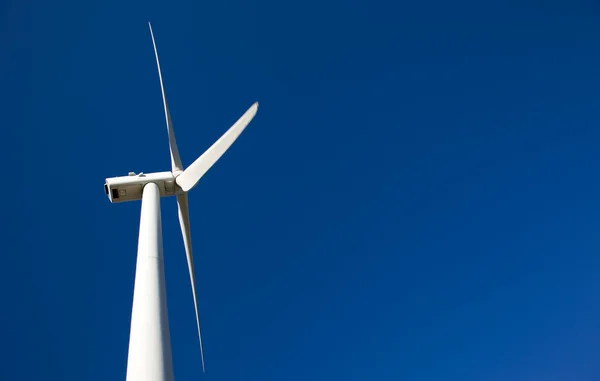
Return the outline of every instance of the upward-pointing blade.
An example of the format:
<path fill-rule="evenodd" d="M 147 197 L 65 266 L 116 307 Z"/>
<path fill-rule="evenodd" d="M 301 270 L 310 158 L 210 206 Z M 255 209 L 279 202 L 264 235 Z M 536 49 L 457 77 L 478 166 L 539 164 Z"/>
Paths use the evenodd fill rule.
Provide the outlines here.
<path fill-rule="evenodd" d="M 251 121 L 254 117 L 258 108 L 258 102 L 256 102 L 231 126 L 227 132 L 223 135 L 206 151 L 197 159 L 180 175 L 176 179 L 176 183 L 186 192 L 193 188 L 199 180 L 229 148 Z"/>
<path fill-rule="evenodd" d="M 149 22 L 149 26 L 153 43 L 156 60 L 160 82 L 165 114 L 167 127 L 168 131 L 168 136 L 170 151 L 172 167 L 172 172 L 182 171 L 183 168 L 179 154 L 178 149 L 175 138 L 170 113 L 168 107 L 159 60 L 157 49 L 151 25 Z"/>
<path fill-rule="evenodd" d="M 187 193 L 184 193 L 177 195 L 177 200 L 179 219 L 183 237 L 187 260 L 194 302 L 197 324 L 201 355 L 202 367 L 203 372 L 205 371 L 204 362 L 202 342 L 200 327 L 198 307 L 195 280 L 194 266 L 192 252 L 188 203 L 188 197 Z"/>

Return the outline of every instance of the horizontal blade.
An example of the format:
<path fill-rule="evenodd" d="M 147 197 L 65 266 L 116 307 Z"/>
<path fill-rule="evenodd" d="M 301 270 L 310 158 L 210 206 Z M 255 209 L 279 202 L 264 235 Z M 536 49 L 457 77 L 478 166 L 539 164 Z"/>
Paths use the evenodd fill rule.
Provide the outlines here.
<path fill-rule="evenodd" d="M 229 148 L 254 117 L 257 111 L 258 103 L 254 103 L 236 122 L 226 133 L 222 136 L 205 152 L 195 161 L 180 175 L 176 179 L 176 183 L 186 192 L 193 188 L 199 180 Z"/>
<path fill-rule="evenodd" d="M 202 340 L 200 328 L 199 316 L 197 298 L 195 280 L 194 266 L 192 252 L 188 203 L 188 195 L 185 193 L 177 195 L 177 200 L 179 219 L 183 237 L 187 260 L 190 278 L 196 316 L 198 334 L 200 347 L 202 366 L 203 373 L 205 371 L 203 351 Z"/>
<path fill-rule="evenodd" d="M 160 82 L 167 127 L 170 152 L 172 167 L 172 172 L 182 171 L 183 167 L 178 150 L 174 134 L 170 113 L 168 107 L 163 81 L 157 49 L 152 29 L 150 22 L 149 24 L 150 30 L 153 44 Z"/>

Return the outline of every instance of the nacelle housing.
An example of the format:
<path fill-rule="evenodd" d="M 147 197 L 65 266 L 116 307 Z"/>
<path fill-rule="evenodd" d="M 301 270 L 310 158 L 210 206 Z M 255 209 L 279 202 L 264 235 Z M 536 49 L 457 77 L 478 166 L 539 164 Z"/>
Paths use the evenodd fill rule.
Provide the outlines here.
<path fill-rule="evenodd" d="M 142 194 L 143 188 L 146 184 L 151 182 L 157 184 L 160 192 L 160 197 L 172 196 L 183 192 L 176 184 L 174 176 L 172 172 L 162 172 L 147 174 L 136 174 L 132 172 L 127 176 L 115 177 L 111 178 L 107 178 L 104 187 L 105 192 L 111 202 L 115 203 L 138 200 L 142 200 Z"/>

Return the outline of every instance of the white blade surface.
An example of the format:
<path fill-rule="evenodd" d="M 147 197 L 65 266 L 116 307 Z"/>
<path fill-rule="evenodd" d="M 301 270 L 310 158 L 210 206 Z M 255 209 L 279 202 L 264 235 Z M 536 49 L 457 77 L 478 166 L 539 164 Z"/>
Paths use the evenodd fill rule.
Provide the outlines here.
<path fill-rule="evenodd" d="M 182 171 L 183 169 L 174 134 L 170 113 L 168 107 L 163 81 L 156 45 L 151 25 L 149 22 L 149 26 L 153 43 L 156 60 L 160 82 L 163 101 L 165 115 L 168 132 L 168 136 L 170 151 L 172 167 L 172 172 L 178 171 Z"/>
<path fill-rule="evenodd" d="M 192 252 L 190 226 L 189 218 L 188 199 L 187 193 L 177 195 L 177 200 L 179 219 L 183 237 L 187 260 L 195 309 L 198 333 L 201 355 L 202 367 L 203 373 L 205 370 L 203 352 L 202 340 L 200 328 L 199 316 L 197 298 L 195 280 L 194 266 Z"/>
<path fill-rule="evenodd" d="M 257 111 L 258 103 L 254 103 L 236 122 L 226 133 L 222 136 L 205 152 L 195 161 L 180 175 L 176 179 L 176 183 L 186 192 L 193 188 L 199 180 L 229 148 L 254 117 Z"/>

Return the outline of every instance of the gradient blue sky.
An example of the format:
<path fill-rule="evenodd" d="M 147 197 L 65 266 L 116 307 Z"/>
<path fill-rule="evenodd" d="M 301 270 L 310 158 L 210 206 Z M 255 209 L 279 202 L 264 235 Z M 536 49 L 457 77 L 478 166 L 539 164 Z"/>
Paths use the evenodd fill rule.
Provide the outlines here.
<path fill-rule="evenodd" d="M 163 199 L 164 244 L 175 376 L 177 380 L 227 380 L 597 381 L 600 377 L 600 179 L 600 6 L 595 1 L 300 1 L 39 1 L 0 1 L 0 47 L 3 181 L 0 341 L 1 380 L 124 380 L 125 375 L 140 203 L 111 205 L 102 190 L 103 179 L 133 171 L 154 172 L 169 169 L 168 145 L 157 75 L 147 21 L 153 23 L 183 164 L 192 162 L 256 100 L 261 103 L 257 118 L 189 196 L 207 371 L 202 376 L 189 281 L 174 199 Z"/>

